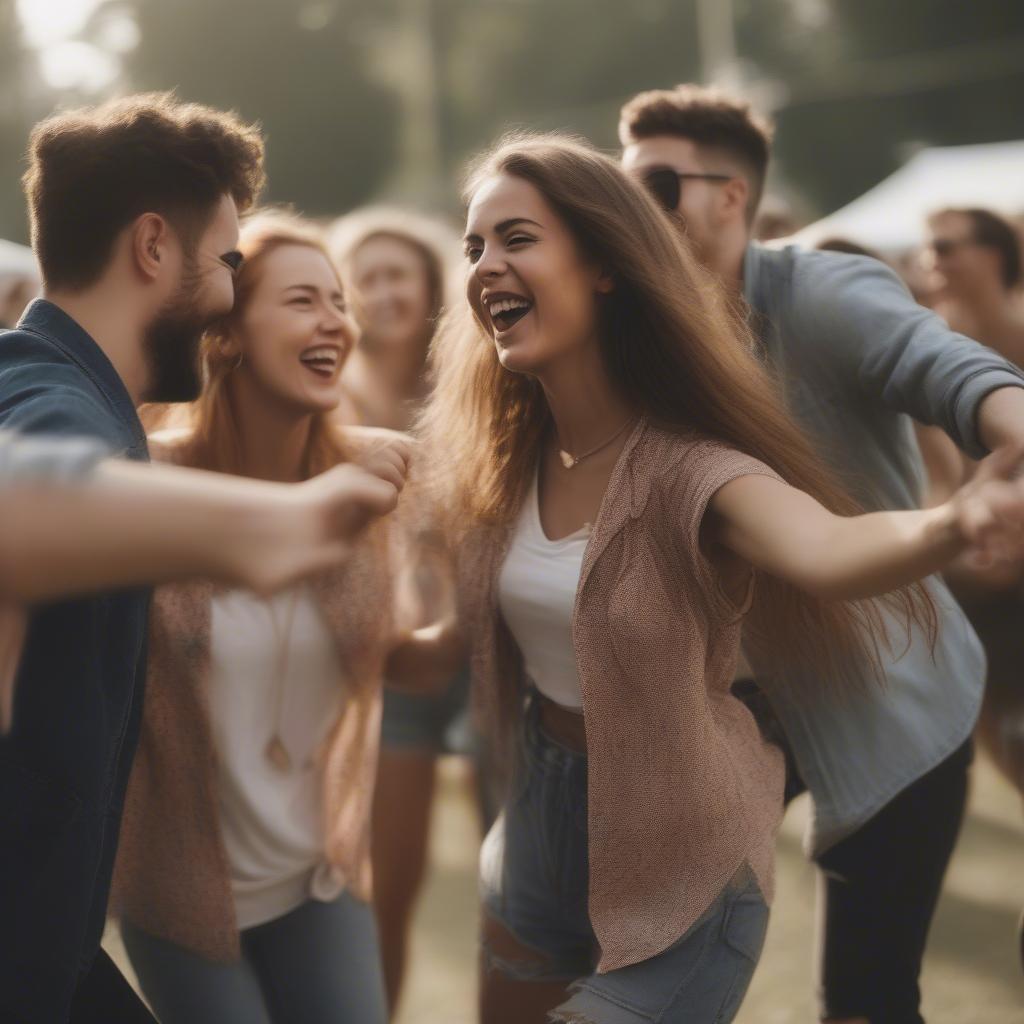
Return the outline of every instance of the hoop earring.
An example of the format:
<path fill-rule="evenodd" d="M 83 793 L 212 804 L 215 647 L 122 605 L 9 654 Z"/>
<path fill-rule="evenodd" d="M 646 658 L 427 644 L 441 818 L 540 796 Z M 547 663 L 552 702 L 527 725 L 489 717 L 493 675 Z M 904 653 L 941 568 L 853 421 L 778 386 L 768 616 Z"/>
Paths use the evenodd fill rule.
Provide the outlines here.
<path fill-rule="evenodd" d="M 230 368 L 228 372 L 232 373 L 236 371 L 241 367 L 245 353 L 239 352 L 237 360 Z"/>

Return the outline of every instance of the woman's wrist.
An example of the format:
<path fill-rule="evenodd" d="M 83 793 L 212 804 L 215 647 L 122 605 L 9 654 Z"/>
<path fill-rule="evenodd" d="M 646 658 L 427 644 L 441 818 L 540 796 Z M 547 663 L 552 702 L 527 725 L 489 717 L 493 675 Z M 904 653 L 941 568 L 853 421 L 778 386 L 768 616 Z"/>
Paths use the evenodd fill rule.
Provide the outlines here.
<path fill-rule="evenodd" d="M 960 512 L 955 500 L 951 499 L 931 509 L 926 510 L 920 514 L 926 517 L 923 531 L 926 548 L 934 553 L 944 563 L 955 558 L 968 549 L 970 543 L 963 529 Z"/>

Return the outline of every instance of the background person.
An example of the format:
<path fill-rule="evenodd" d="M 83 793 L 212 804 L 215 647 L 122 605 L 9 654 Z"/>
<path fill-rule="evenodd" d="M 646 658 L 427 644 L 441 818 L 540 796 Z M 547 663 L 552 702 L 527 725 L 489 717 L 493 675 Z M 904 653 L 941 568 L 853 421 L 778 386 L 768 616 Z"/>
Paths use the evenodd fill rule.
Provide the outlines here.
<path fill-rule="evenodd" d="M 928 217 L 926 242 L 922 261 L 930 276 L 931 304 L 954 330 L 980 341 L 1017 365 L 1024 365 L 1024 304 L 1020 287 L 1023 281 L 1021 239 L 1013 224 L 992 211 L 978 208 L 947 208 Z"/>
<path fill-rule="evenodd" d="M 1020 239 L 1013 224 L 988 210 L 951 208 L 933 214 L 927 222 L 927 239 L 922 261 L 928 274 L 936 309 L 956 330 L 962 330 L 1024 369 L 1024 309 L 1021 304 L 1022 269 Z M 964 557 L 951 566 L 945 575 L 983 643 L 987 657 L 986 690 L 977 732 L 997 766 L 1018 791 L 1024 794 L 1024 686 L 1022 682 L 1020 630 L 1024 617 L 1024 561 L 983 565 Z M 918 438 L 928 467 L 931 501 L 936 504 L 975 472 L 976 463 L 955 449 L 948 438 L 933 428 L 918 428 Z"/>
<path fill-rule="evenodd" d="M 449 281 L 457 251 L 455 234 L 440 222 L 403 210 L 372 208 L 345 216 L 333 225 L 329 239 L 362 335 L 341 376 L 346 394 L 340 411 L 349 421 L 407 431 L 429 392 L 428 356 L 437 323 L 448 303 Z M 423 694 L 385 687 L 379 769 L 374 802 L 373 837 L 374 902 L 377 911 L 389 1007 L 397 1008 L 404 978 L 412 919 L 426 871 L 431 815 L 436 792 L 438 760 L 442 754 L 480 755 L 468 717 L 468 675 L 460 669 L 440 694 Z M 412 529 L 406 540 L 406 581 L 425 619 L 443 618 L 453 599 L 451 571 L 438 528 L 419 518 L 405 517 Z M 489 825 L 488 794 L 481 791 L 478 803 L 485 825 Z M 485 771 L 472 782 L 485 789 L 490 784 Z"/>

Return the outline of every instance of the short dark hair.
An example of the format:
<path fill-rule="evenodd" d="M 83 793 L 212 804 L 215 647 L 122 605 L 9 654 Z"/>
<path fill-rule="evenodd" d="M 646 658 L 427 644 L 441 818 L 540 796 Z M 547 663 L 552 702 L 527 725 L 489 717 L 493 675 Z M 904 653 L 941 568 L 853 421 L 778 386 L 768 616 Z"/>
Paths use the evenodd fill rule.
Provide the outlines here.
<path fill-rule="evenodd" d="M 1021 239 L 1014 225 L 1000 215 L 983 208 L 945 208 L 933 214 L 930 219 L 948 215 L 964 216 L 971 221 L 973 241 L 978 245 L 996 250 L 999 256 L 1001 280 L 1006 289 L 1012 289 L 1019 285 L 1024 277 L 1022 270 Z"/>
<path fill-rule="evenodd" d="M 749 171 L 751 193 L 747 208 L 748 220 L 752 221 L 762 196 L 770 154 L 773 129 L 769 122 L 755 113 L 748 103 L 717 89 L 682 83 L 672 89 L 647 91 L 637 95 L 621 108 L 618 136 L 623 146 L 648 138 L 667 135 L 687 139 L 699 145 L 720 149 L 739 160 Z"/>
<path fill-rule="evenodd" d="M 97 106 L 56 114 L 37 124 L 30 135 L 29 166 L 22 180 L 29 209 L 33 243 L 45 283 L 51 287 L 84 288 L 95 282 L 103 272 L 117 234 L 144 212 L 164 214 L 182 232 L 185 245 L 193 244 L 223 195 L 230 195 L 242 212 L 253 204 L 264 184 L 263 143 L 258 127 L 244 124 L 236 115 L 180 101 L 171 92 L 128 96 Z"/>

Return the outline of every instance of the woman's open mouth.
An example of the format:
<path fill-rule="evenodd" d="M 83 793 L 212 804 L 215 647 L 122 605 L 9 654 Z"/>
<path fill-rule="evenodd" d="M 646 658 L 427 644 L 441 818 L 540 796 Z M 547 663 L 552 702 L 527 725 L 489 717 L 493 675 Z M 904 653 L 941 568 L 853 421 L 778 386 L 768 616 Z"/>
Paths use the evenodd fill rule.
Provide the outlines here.
<path fill-rule="evenodd" d="M 340 351 L 334 346 L 325 345 L 308 349 L 301 354 L 300 361 L 312 372 L 325 379 L 331 379 L 337 371 L 340 361 Z"/>
<path fill-rule="evenodd" d="M 529 300 L 519 297 L 503 297 L 488 301 L 488 310 L 492 321 L 500 332 L 508 331 L 526 315 L 531 310 L 533 305 Z"/>

